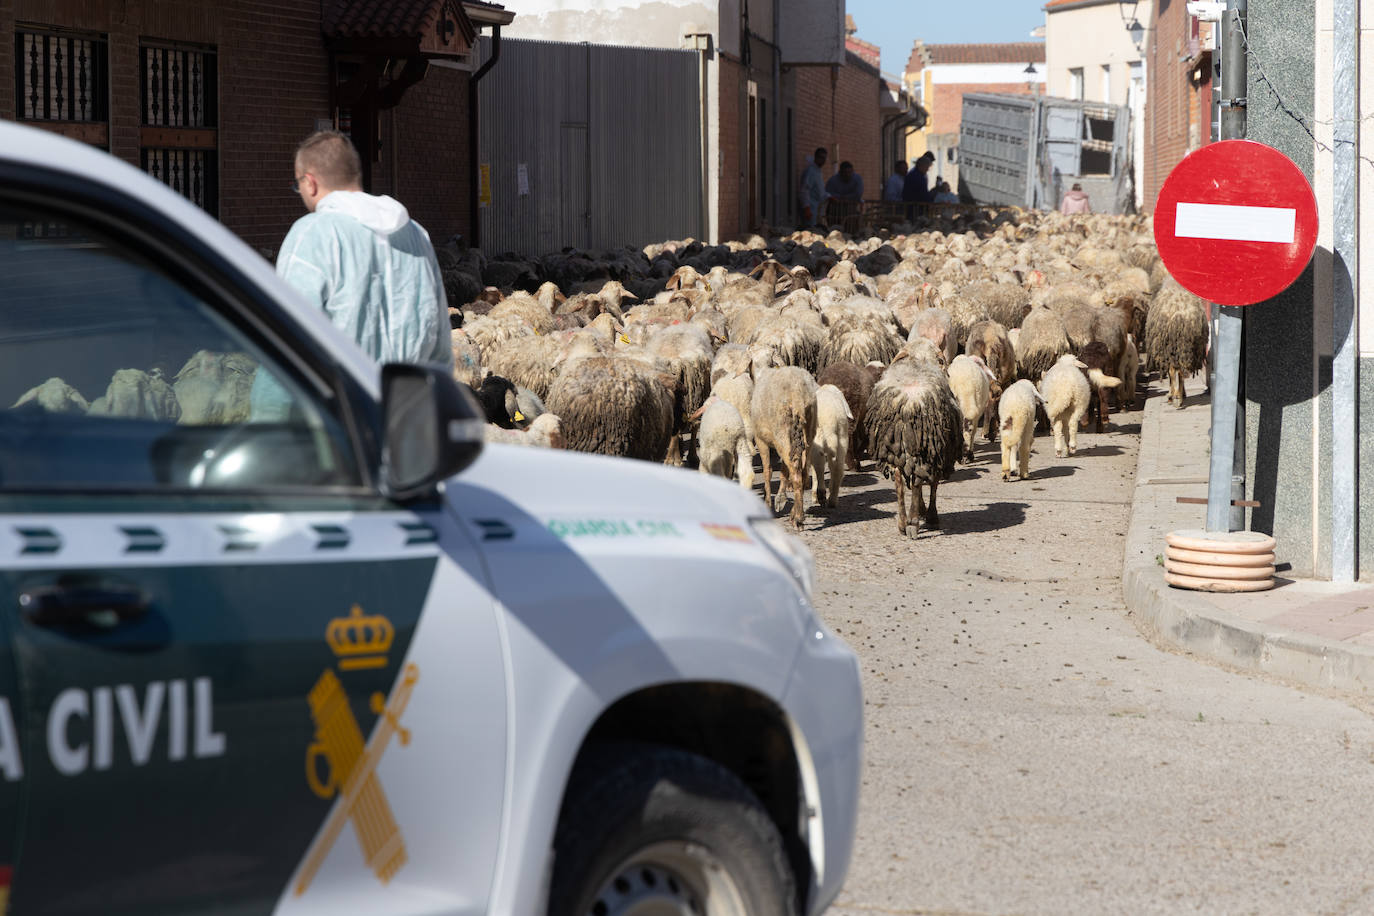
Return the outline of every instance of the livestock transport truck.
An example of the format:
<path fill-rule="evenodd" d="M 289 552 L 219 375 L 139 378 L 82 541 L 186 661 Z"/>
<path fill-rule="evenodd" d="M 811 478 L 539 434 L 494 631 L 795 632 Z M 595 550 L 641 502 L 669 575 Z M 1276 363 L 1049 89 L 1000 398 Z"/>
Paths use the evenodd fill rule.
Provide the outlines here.
<path fill-rule="evenodd" d="M 1133 210 L 1131 119 L 1129 107 L 1043 96 L 968 94 L 964 96 L 958 154 L 960 197 L 989 205 L 1019 206 L 1045 210 L 1057 208 L 1064 192 L 1078 182 L 1090 197 L 1094 212 L 1121 214 Z"/>

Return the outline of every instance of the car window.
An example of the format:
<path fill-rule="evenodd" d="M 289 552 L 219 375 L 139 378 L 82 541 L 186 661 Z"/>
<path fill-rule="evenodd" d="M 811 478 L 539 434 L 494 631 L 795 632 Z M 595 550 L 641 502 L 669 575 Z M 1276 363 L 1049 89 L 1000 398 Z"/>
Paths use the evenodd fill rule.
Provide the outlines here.
<path fill-rule="evenodd" d="M 0 489 L 207 489 L 215 491 L 359 485 L 358 467 L 341 421 L 321 406 L 293 376 L 210 303 L 126 245 L 76 221 L 0 201 Z"/>

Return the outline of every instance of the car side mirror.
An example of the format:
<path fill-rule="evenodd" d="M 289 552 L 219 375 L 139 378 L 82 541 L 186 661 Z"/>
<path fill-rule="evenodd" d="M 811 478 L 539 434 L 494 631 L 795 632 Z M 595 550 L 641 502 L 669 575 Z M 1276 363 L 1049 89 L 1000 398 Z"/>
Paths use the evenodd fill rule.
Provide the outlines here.
<path fill-rule="evenodd" d="M 383 421 L 384 434 L 381 470 L 382 485 L 386 496 L 403 501 L 429 496 L 436 484 L 468 467 L 478 456 L 483 448 L 485 415 L 475 398 L 463 390 L 447 371 L 436 367 L 390 362 L 382 367 Z"/>

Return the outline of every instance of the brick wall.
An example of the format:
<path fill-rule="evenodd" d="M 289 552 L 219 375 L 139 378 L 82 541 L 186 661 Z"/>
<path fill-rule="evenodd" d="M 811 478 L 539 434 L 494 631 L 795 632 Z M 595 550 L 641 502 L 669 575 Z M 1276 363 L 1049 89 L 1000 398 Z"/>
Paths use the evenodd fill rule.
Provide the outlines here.
<path fill-rule="evenodd" d="M 407 206 L 412 216 L 425 227 L 436 244 L 440 244 L 455 234 L 469 235 L 470 207 L 468 124 L 468 72 L 432 66 L 424 81 L 410 89 L 391 116 L 394 120 L 394 143 L 392 147 L 397 178 L 394 196 Z M 384 122 L 383 129 L 388 130 L 391 126 Z M 389 167 L 391 159 L 383 155 Z"/>
<path fill-rule="evenodd" d="M 957 136 L 961 127 L 963 97 L 965 93 L 984 93 L 1029 95 L 1031 91 L 1024 82 L 1012 83 L 937 83 L 933 85 L 932 97 L 926 107 L 931 117 L 924 129 L 930 134 L 952 134 Z"/>
<path fill-rule="evenodd" d="M 863 177 L 866 199 L 881 198 L 881 185 L 889 170 L 882 161 L 880 99 L 881 81 L 878 71 L 853 54 L 848 52 L 845 67 L 797 67 L 795 83 L 795 154 L 797 159 L 790 177 L 790 188 L 794 198 L 805 161 L 817 147 L 826 147 L 829 157 L 824 172 L 827 178 L 834 173 L 840 161 L 851 160 L 857 173 Z"/>
<path fill-rule="evenodd" d="M 0 1 L 0 117 L 15 118 L 15 22 L 79 29 L 108 35 L 110 91 L 109 151 L 138 167 L 141 137 L 139 42 L 144 38 L 215 46 L 219 86 L 219 220 L 255 248 L 275 250 L 293 221 L 304 212 L 298 196 L 290 190 L 295 145 L 315 128 L 317 119 L 329 119 L 328 58 L 321 33 L 319 0 L 131 0 L 117 5 L 100 0 L 65 0 L 60 5 L 42 0 Z M 449 165 L 466 162 L 466 75 L 432 68 L 425 82 L 410 90 L 396 117 L 399 138 L 409 136 L 416 154 L 401 160 L 400 192 L 416 191 L 418 211 L 429 218 L 431 233 L 441 240 L 466 223 L 467 167 Z M 456 217 L 449 217 L 436 184 L 453 182 Z M 441 107 L 434 123 L 427 125 L 419 114 L 426 105 Z"/>
<path fill-rule="evenodd" d="M 1186 56 L 1191 29 L 1191 21 L 1181 0 L 1159 4 L 1155 10 L 1147 73 L 1148 88 L 1145 118 L 1143 210 L 1150 213 L 1166 176 L 1190 151 L 1208 142 L 1210 134 L 1210 67 L 1204 65 L 1198 73 L 1196 65 L 1178 61 L 1180 56 Z"/>

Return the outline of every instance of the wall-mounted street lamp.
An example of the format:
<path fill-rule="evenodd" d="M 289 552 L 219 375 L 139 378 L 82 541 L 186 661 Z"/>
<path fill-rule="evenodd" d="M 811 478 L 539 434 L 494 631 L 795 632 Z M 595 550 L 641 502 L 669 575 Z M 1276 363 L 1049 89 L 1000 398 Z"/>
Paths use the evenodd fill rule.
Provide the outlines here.
<path fill-rule="evenodd" d="M 1118 0 L 1118 6 L 1122 21 L 1131 38 L 1133 44 L 1138 50 L 1145 34 L 1145 29 L 1139 21 L 1136 15 L 1139 0 Z"/>

